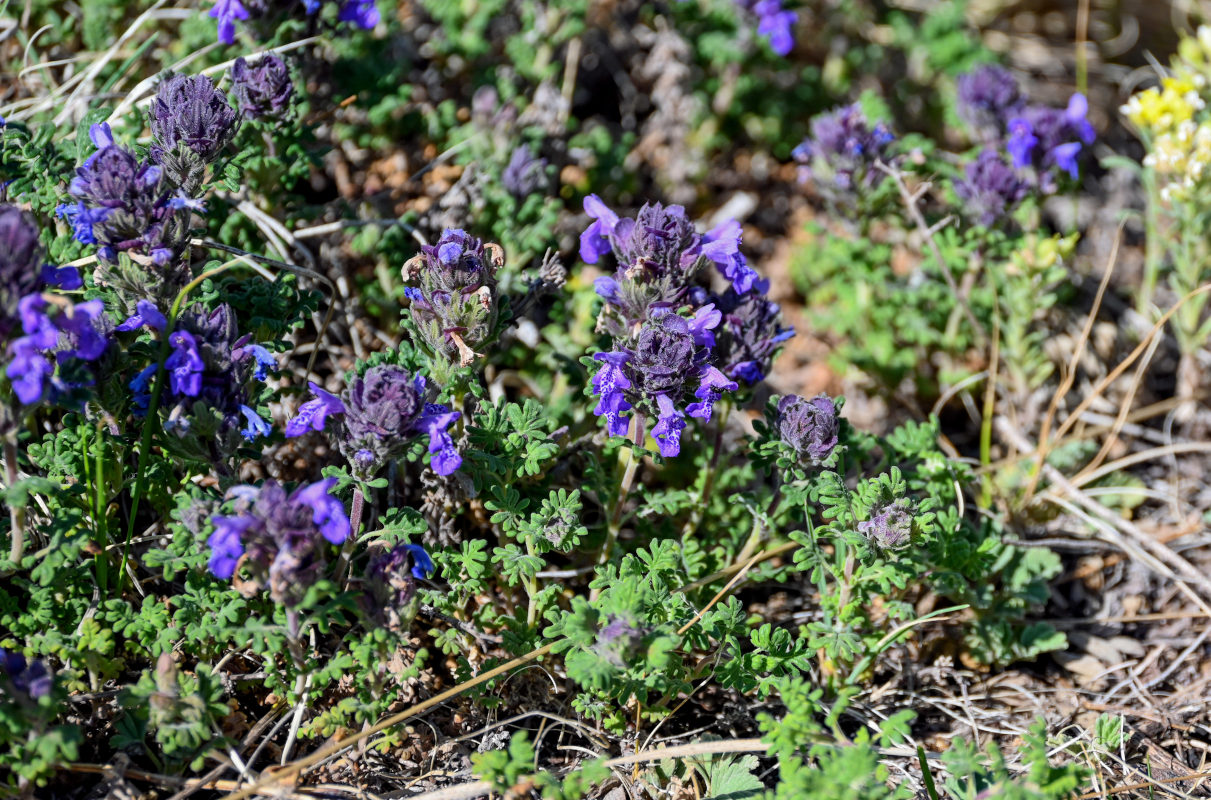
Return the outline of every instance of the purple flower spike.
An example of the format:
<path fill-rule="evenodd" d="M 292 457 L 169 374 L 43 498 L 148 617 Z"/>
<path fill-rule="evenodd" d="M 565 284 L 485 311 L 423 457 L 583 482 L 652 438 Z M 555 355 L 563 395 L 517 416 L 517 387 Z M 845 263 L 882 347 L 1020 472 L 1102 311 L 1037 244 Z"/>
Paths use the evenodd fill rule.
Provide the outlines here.
<path fill-rule="evenodd" d="M 869 519 L 858 523 L 858 531 L 869 540 L 884 549 L 895 549 L 908 544 L 911 540 L 913 521 L 912 508 L 908 501 L 900 498 L 889 503 L 882 503 L 871 510 Z"/>
<path fill-rule="evenodd" d="M 992 226 L 1012 212 L 1027 194 L 1029 187 L 1010 165 L 1005 163 L 1000 153 L 991 149 L 985 149 L 977 159 L 966 166 L 965 179 L 954 182 L 955 193 L 963 203 L 964 209 L 981 225 Z"/>
<path fill-rule="evenodd" d="M 289 494 L 272 480 L 259 487 L 244 485 L 229 489 L 228 498 L 235 500 L 235 513 L 230 516 L 212 516 L 214 532 L 207 541 L 211 549 L 210 570 L 221 580 L 230 580 L 237 566 L 243 566 L 247 583 L 267 588 L 273 600 L 289 607 L 296 605 L 305 597 L 307 590 L 323 576 L 329 544 L 343 544 L 352 533 L 350 522 L 340 501 L 329 493 L 337 479 L 331 478 L 313 484 L 301 486 Z"/>
<path fill-rule="evenodd" d="M 814 465 L 825 461 L 838 444 L 839 420 L 837 409 L 831 398 L 821 395 L 809 400 L 793 395 L 786 395 L 779 401 L 776 428 L 783 442 L 791 447 L 806 461 Z"/>
<path fill-rule="evenodd" d="M 1016 79 L 1008 70 L 996 65 L 985 65 L 972 72 L 959 77 L 957 83 L 958 104 L 957 109 L 960 117 L 987 139 L 999 137 L 1001 131 L 1005 129 L 1009 120 L 1019 115 L 1024 105 L 1024 101 Z"/>
<path fill-rule="evenodd" d="M 6 337 L 16 325 L 19 301 L 40 289 L 39 283 L 46 281 L 44 254 L 39 238 L 39 231 L 32 217 L 17 207 L 9 205 L 0 205 L 0 338 Z"/>
<path fill-rule="evenodd" d="M 293 92 L 293 86 L 288 68 L 283 60 L 275 54 L 269 53 L 254 65 L 250 65 L 243 57 L 237 59 L 231 68 L 232 92 L 243 116 L 248 119 L 280 116 L 287 108 Z"/>
<path fill-rule="evenodd" d="M 299 413 L 286 424 L 285 433 L 287 438 L 298 437 L 311 430 L 323 431 L 329 415 L 344 414 L 345 407 L 340 398 L 326 391 L 313 382 L 309 382 L 309 387 L 316 397 L 300 406 Z"/>

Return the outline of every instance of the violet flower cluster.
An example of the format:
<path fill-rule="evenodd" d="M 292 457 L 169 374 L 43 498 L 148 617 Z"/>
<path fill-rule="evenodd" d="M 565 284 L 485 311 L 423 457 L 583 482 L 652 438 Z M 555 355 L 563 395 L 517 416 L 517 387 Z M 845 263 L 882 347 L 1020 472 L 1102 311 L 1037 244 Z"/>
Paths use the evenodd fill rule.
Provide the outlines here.
<path fill-rule="evenodd" d="M 1064 109 L 1026 103 L 1015 78 L 1004 68 L 988 65 L 960 78 L 958 82 L 958 111 L 961 117 L 975 128 L 980 137 L 1002 149 L 1009 156 L 1014 168 L 1032 171 L 1040 189 L 1045 192 L 1055 192 L 1058 177 L 1063 173 L 1074 179 L 1079 178 L 1079 158 L 1096 138 L 1096 132 L 1087 118 L 1088 102 L 1083 94 L 1074 93 Z"/>
<path fill-rule="evenodd" d="M 820 465 L 833 453 L 838 443 L 839 425 L 838 410 L 833 400 L 824 394 L 808 399 L 793 395 L 781 397 L 777 407 L 775 429 L 782 442 L 794 450 L 804 462 L 814 466 Z"/>
<path fill-rule="evenodd" d="M 20 403 L 31 405 L 42 400 L 48 388 L 57 396 L 67 395 L 72 389 L 92 384 L 92 375 L 80 369 L 82 365 L 97 361 L 108 349 L 111 339 L 110 324 L 105 314 L 102 300 L 92 300 L 74 304 L 51 296 L 35 293 L 22 298 L 19 304 L 19 315 L 24 335 L 12 340 L 8 346 L 9 362 L 5 371 Z"/>
<path fill-rule="evenodd" d="M 251 66 L 243 57 L 237 58 L 230 71 L 232 82 L 232 93 L 235 97 L 241 114 L 246 119 L 276 118 L 283 115 L 289 104 L 294 89 L 287 64 L 275 53 L 268 53 Z"/>
<path fill-rule="evenodd" d="M 422 245 L 422 252 L 405 263 L 403 270 L 413 326 L 421 343 L 440 362 L 469 366 L 479 354 L 476 350 L 490 343 L 497 334 L 500 298 L 497 292 L 497 270 L 504 265 L 503 251 L 498 245 L 484 242 L 458 229 L 446 229 L 436 245 Z"/>
<path fill-rule="evenodd" d="M 250 335 L 239 335 L 233 309 L 224 303 L 209 312 L 200 304 L 196 304 L 181 315 L 174 330 L 168 335 L 169 355 L 163 364 L 166 371 L 165 393 L 171 405 L 164 427 L 182 438 L 195 434 L 201 435 L 218 456 L 233 453 L 242 440 L 250 441 L 270 433 L 271 427 L 250 405 L 248 386 L 253 379 L 264 380 L 269 370 L 277 369 L 276 361 L 266 348 L 252 342 Z M 118 326 L 118 330 L 130 330 L 145 326 L 163 333 L 167 324 L 166 317 L 149 301 L 139 301 L 137 313 Z M 145 411 L 149 402 L 152 383 L 159 365 L 151 363 L 129 383 L 134 393 L 136 406 Z M 197 403 L 209 411 L 212 422 L 203 430 L 195 430 Z"/>
<path fill-rule="evenodd" d="M 228 45 L 234 43 L 236 23 L 269 19 L 302 11 L 309 16 L 316 16 L 325 5 L 333 5 L 328 0 L 249 0 L 216 0 L 207 15 L 217 21 L 218 42 Z M 374 0 L 342 0 L 337 15 L 338 21 L 352 23 L 358 27 L 367 30 L 373 29 L 382 20 Z"/>
<path fill-rule="evenodd" d="M 735 0 L 737 5 L 758 18 L 757 33 L 767 39 L 772 50 L 780 56 L 787 56 L 794 47 L 793 30 L 798 15 L 793 11 L 784 9 L 780 0 Z"/>
<path fill-rule="evenodd" d="M 428 436 L 431 468 L 439 475 L 450 475 L 461 466 L 462 460 L 448 431 L 450 425 L 460 417 L 460 413 L 428 400 L 436 393 L 421 375 L 411 375 L 404 369 L 391 365 L 377 365 L 350 382 L 341 396 L 329 393 L 313 382 L 309 385 L 315 397 L 302 405 L 298 414 L 286 424 L 286 437 L 296 437 L 311 431 L 329 431 L 354 470 L 361 477 L 368 478 L 390 461 L 402 456 L 415 438 L 421 435 Z"/>
<path fill-rule="evenodd" d="M 513 195 L 518 198 L 523 198 L 544 188 L 548 183 L 546 171 L 549 165 L 546 159 L 536 156 L 528 145 L 521 144 L 514 148 L 509 161 L 502 173 L 501 180 L 503 186 Z"/>
<path fill-rule="evenodd" d="M 870 124 L 860 106 L 855 103 L 817 116 L 810 121 L 811 135 L 794 149 L 792 156 L 801 164 L 800 181 L 813 180 L 826 188 L 830 185 L 844 191 L 878 186 L 886 175 L 874 165 L 878 162 L 890 163 L 891 158 L 890 147 L 895 137 L 883 123 Z"/>
<path fill-rule="evenodd" d="M 871 510 L 869 519 L 858 522 L 858 531 L 870 541 L 879 547 L 885 549 L 896 549 L 911 542 L 913 523 L 912 504 L 903 498 L 881 503 Z"/>
<path fill-rule="evenodd" d="M 982 151 L 978 157 L 966 165 L 964 177 L 955 181 L 954 189 L 967 214 L 980 225 L 991 226 L 1010 215 L 1026 196 L 1030 188 L 1028 183 L 997 150 L 989 148 Z"/>
<path fill-rule="evenodd" d="M 324 572 L 326 543 L 341 545 L 351 533 L 351 523 L 340 500 L 329 494 L 337 479 L 330 478 L 316 483 L 300 486 L 290 493 L 271 479 L 259 487 L 243 485 L 231 489 L 227 495 L 236 500 L 233 516 L 212 516 L 213 532 L 207 541 L 211 551 L 209 566 L 212 573 L 221 580 L 230 580 L 242 565 L 251 573 L 250 583 L 241 582 L 242 587 L 267 588 L 273 601 L 286 606 L 296 606 Z"/>
<path fill-rule="evenodd" d="M 116 144 L 108 123 L 99 123 L 90 127 L 90 137 L 97 149 L 78 169 L 67 190 L 75 202 L 60 205 L 56 212 L 72 224 L 77 242 L 98 245 L 97 256 L 104 261 L 115 262 L 120 252 L 161 267 L 175 260 L 183 248 L 188 232 L 188 214 L 179 213 L 179 205 L 173 202 L 163 169 L 155 164 L 141 161 L 134 155 Z"/>
<path fill-rule="evenodd" d="M 5 372 L 20 403 L 32 405 L 42 400 L 50 389 L 57 397 L 65 396 L 74 388 L 92 383 L 92 377 L 85 365 L 100 359 L 110 342 L 110 326 L 101 300 L 73 303 L 60 296 L 42 291 L 49 288 L 80 289 L 83 284 L 78 271 L 72 267 L 57 268 L 45 262 L 37 227 L 30 216 L 14 206 L 0 205 L 0 337 L 8 337 L 19 325 L 22 334 L 8 342 Z"/>
<path fill-rule="evenodd" d="M 669 458 L 679 454 L 682 433 L 691 418 L 710 421 L 715 404 L 727 393 L 762 380 L 779 345 L 794 333 L 782 327 L 778 306 L 764 297 L 769 285 L 750 268 L 740 250 L 740 225 L 731 220 L 704 234 L 698 233 L 682 207 L 647 203 L 634 218 L 620 218 L 594 194 L 585 199 L 585 209 L 593 220 L 581 236 L 580 257 L 591 265 L 610 253 L 618 264 L 614 274 L 596 279 L 594 288 L 604 301 L 597 328 L 613 336 L 612 350 L 595 353 L 593 360 L 601 364 L 591 382 L 598 402 L 593 412 L 605 419 L 608 434 L 627 435 L 632 411 L 657 420 L 650 431 L 662 455 Z M 713 293 L 706 287 L 708 263 L 728 286 L 721 295 Z"/>
<path fill-rule="evenodd" d="M 217 159 L 238 132 L 239 115 L 224 95 L 206 75 L 191 76 L 177 73 L 169 76 L 160 83 L 148 115 L 153 141 L 150 151 L 152 159 L 164 169 L 166 176 L 182 195 L 193 198 L 198 196 L 204 181 L 206 166 Z"/>

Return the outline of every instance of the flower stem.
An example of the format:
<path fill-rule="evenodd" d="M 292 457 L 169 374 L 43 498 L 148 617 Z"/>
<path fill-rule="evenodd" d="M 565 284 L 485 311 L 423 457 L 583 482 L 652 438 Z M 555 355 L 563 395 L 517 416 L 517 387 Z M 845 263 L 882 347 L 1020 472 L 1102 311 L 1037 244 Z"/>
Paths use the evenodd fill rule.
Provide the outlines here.
<path fill-rule="evenodd" d="M 24 555 L 25 539 L 24 533 L 25 523 L 25 508 L 14 504 L 10 502 L 10 534 L 12 538 L 10 549 L 9 559 L 15 566 L 19 564 Z M 18 480 L 18 453 L 16 443 L 17 433 L 15 429 L 5 436 L 4 443 L 4 454 L 6 477 L 6 489 L 12 490 Z"/>
<path fill-rule="evenodd" d="M 693 508 L 690 516 L 682 530 L 682 540 L 692 537 L 697 531 L 705 515 L 705 511 L 710 499 L 717 476 L 720 457 L 722 450 L 722 442 L 724 433 L 730 413 L 730 401 L 724 397 L 718 416 L 718 423 L 716 427 L 711 454 L 698 502 Z"/>
<path fill-rule="evenodd" d="M 603 564 L 608 563 L 620 532 L 624 506 L 638 470 L 640 460 L 635 453 L 636 448 L 642 447 L 646 439 L 645 418 L 640 414 L 635 415 L 635 447 L 627 448 L 627 458 L 621 481 L 611 511 L 607 531 L 607 536 L 598 563 Z"/>

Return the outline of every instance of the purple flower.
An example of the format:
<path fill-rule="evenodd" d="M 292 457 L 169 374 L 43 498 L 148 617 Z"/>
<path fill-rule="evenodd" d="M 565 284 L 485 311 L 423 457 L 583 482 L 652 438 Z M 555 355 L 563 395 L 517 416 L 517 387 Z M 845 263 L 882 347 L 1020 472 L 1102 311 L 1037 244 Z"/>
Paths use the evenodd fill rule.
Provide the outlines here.
<path fill-rule="evenodd" d="M 27 336 L 16 339 L 8 346 L 9 362 L 6 368 L 6 375 L 9 379 L 19 402 L 30 406 L 41 399 L 47 379 L 53 374 L 54 369 L 51 363 L 33 342 L 32 338 Z"/>
<path fill-rule="evenodd" d="M 258 520 L 250 515 L 241 517 L 212 517 L 214 530 L 207 542 L 212 551 L 208 564 L 211 571 L 215 576 L 223 580 L 230 580 L 245 550 L 242 540 L 245 531 L 256 526 Z"/>
<path fill-rule="evenodd" d="M 1017 81 L 1009 71 L 997 65 L 983 65 L 972 72 L 959 77 L 957 81 L 958 113 L 961 118 L 987 138 L 997 138 L 1007 127 L 1010 120 L 1018 115 L 1025 104 Z"/>
<path fill-rule="evenodd" d="M 428 432 L 429 440 L 430 464 L 436 474 L 445 476 L 453 473 L 461 466 L 462 460 L 447 429 L 460 416 L 459 412 L 451 412 L 444 405 L 430 404 L 426 406 L 426 414 L 418 422 Z"/>
<path fill-rule="evenodd" d="M 136 305 L 136 313 L 127 318 L 124 322 L 117 326 L 116 331 L 130 331 L 146 326 L 158 331 L 163 331 L 167 325 L 167 320 L 154 303 L 148 300 L 139 300 Z"/>
<path fill-rule="evenodd" d="M 954 187 L 957 196 L 962 202 L 964 210 L 981 225 L 991 226 L 1008 216 L 1027 194 L 1029 185 L 1019 177 L 1012 167 L 1004 162 L 1000 153 L 990 148 L 980 152 L 980 156 L 965 167 L 965 179 L 956 181 Z"/>
<path fill-rule="evenodd" d="M 611 253 L 610 237 L 619 220 L 618 216 L 594 193 L 584 198 L 583 209 L 594 222 L 580 235 L 580 258 L 588 264 L 596 264 L 601 256 Z"/>
<path fill-rule="evenodd" d="M 345 0 L 339 13 L 339 20 L 354 23 L 363 29 L 370 30 L 380 23 L 381 17 L 374 0 Z"/>
<path fill-rule="evenodd" d="M 72 266 L 56 267 L 50 264 L 44 264 L 41 268 L 40 273 L 41 281 L 46 284 L 65 291 L 77 290 L 83 288 L 83 280 L 78 269 Z"/>
<path fill-rule="evenodd" d="M 1059 144 L 1051 150 L 1051 154 L 1057 167 L 1065 171 L 1072 179 L 1076 179 L 1080 176 L 1077 158 L 1083 146 L 1078 142 Z"/>
<path fill-rule="evenodd" d="M 309 382 L 309 386 L 315 398 L 301 405 L 298 414 L 286 423 L 285 434 L 287 438 L 300 436 L 311 430 L 318 431 L 324 431 L 328 415 L 336 415 L 345 413 L 345 407 L 340 398 L 328 392 L 313 382 Z"/>
<path fill-rule="evenodd" d="M 1084 95 L 1077 93 L 1072 96 L 1064 110 L 1038 106 L 1025 107 L 1020 116 L 1010 120 L 1006 147 L 1017 167 L 1033 166 L 1038 176 L 1043 191 L 1054 191 L 1054 170 L 1065 172 L 1074 179 L 1079 176 L 1078 156 L 1096 139 L 1096 133 L 1087 118 L 1088 104 Z"/>
<path fill-rule="evenodd" d="M 434 570 L 434 564 L 425 549 L 419 545 L 401 543 L 390 549 L 372 555 L 366 569 L 366 580 L 367 594 L 364 600 L 371 619 L 390 630 L 403 631 L 412 618 L 416 608 L 412 603 L 416 595 L 416 580 L 427 578 Z"/>
<path fill-rule="evenodd" d="M 255 65 L 251 65 L 242 57 L 238 58 L 231 68 L 232 91 L 242 115 L 248 119 L 280 116 L 287 108 L 294 89 L 286 63 L 277 54 L 267 53 Z"/>
<path fill-rule="evenodd" d="M 1006 147 L 1012 158 L 1014 167 L 1023 168 L 1030 165 L 1035 147 L 1038 143 L 1038 137 L 1034 135 L 1034 131 L 1032 123 L 1023 117 L 1017 117 L 1010 120 L 1008 126 L 1009 136 Z"/>
<path fill-rule="evenodd" d="M 48 382 L 53 383 L 58 391 L 74 388 L 66 383 L 55 383 L 55 368 L 47 352 L 55 349 L 54 363 L 91 362 L 101 357 L 108 348 L 110 338 L 102 302 L 94 300 L 70 306 L 53 305 L 40 295 L 34 294 L 21 299 L 17 306 L 25 335 L 11 341 L 8 348 L 10 359 L 5 371 L 20 402 L 30 405 L 42 399 Z"/>
<path fill-rule="evenodd" d="M 239 410 L 244 417 L 247 423 L 246 427 L 241 430 L 241 435 L 248 441 L 252 441 L 261 436 L 268 436 L 272 431 L 272 427 L 253 409 L 246 405 L 240 405 Z"/>
<path fill-rule="evenodd" d="M 771 49 L 780 56 L 787 56 L 793 48 L 793 28 L 797 19 L 796 12 L 783 10 L 780 0 L 758 0 L 752 8 L 759 18 L 757 33 L 768 38 Z"/>
<path fill-rule="evenodd" d="M 907 500 L 897 499 L 893 501 L 881 503 L 871 510 L 869 519 L 858 522 L 858 531 L 869 540 L 881 548 L 892 549 L 902 547 L 911 541 L 913 522 L 912 506 Z"/>
<path fill-rule="evenodd" d="M 168 338 L 173 350 L 164 364 L 169 373 L 171 390 L 174 394 L 195 397 L 200 393 L 202 384 L 202 373 L 205 365 L 198 350 L 196 339 L 188 331 L 180 330 L 172 333 Z"/>
<path fill-rule="evenodd" d="M 264 381 L 267 376 L 269 371 L 275 371 L 279 368 L 275 357 L 264 346 L 253 344 L 243 346 L 242 352 L 252 356 L 256 365 L 253 377 L 257 380 Z"/>
<path fill-rule="evenodd" d="M 739 249 L 741 238 L 741 225 L 734 220 L 728 220 L 703 236 L 702 254 L 712 261 L 737 294 L 745 294 L 760 282 L 760 276 L 747 265 L 747 261 Z"/>
<path fill-rule="evenodd" d="M 351 533 L 351 524 L 340 500 L 332 496 L 329 492 L 336 484 L 336 478 L 328 478 L 322 481 L 297 490 L 292 497 L 311 507 L 313 511 L 313 521 L 319 528 L 325 539 L 334 544 L 342 544 Z"/>
<path fill-rule="evenodd" d="M 28 661 L 21 653 L 0 648 L 0 673 L 7 681 L 11 688 L 30 701 L 36 701 L 50 694 L 53 687 L 53 675 L 42 660 Z"/>
<path fill-rule="evenodd" d="M 218 39 L 220 43 L 228 45 L 234 43 L 235 20 L 245 20 L 249 18 L 249 13 L 239 0 L 216 0 L 208 15 L 218 21 Z"/>
<path fill-rule="evenodd" d="M 711 419 L 714 403 L 720 399 L 724 392 L 737 390 L 738 385 L 713 366 L 704 366 L 700 374 L 699 386 L 695 393 L 700 402 L 689 404 L 686 409 L 689 416 L 701 419 L 706 423 Z"/>
<path fill-rule="evenodd" d="M 412 559 L 413 563 L 411 570 L 411 574 L 418 579 L 426 579 L 435 571 L 435 566 L 431 558 L 422 546 L 410 544 L 404 544 L 400 546 L 409 553 Z"/>
<path fill-rule="evenodd" d="M 839 419 L 836 405 L 829 397 L 822 395 L 807 400 L 794 395 L 786 395 L 778 403 L 775 427 L 783 443 L 794 449 L 801 458 L 814 465 L 818 465 L 830 456 L 838 443 Z"/>
<path fill-rule="evenodd" d="M 671 399 L 666 394 L 657 394 L 656 399 L 659 412 L 657 424 L 651 429 L 652 436 L 657 442 L 659 451 L 663 457 L 670 458 L 679 455 L 681 434 L 686 425 L 684 414 L 675 408 Z"/>
<path fill-rule="evenodd" d="M 211 517 L 214 531 L 208 540 L 211 551 L 209 566 L 215 576 L 224 580 L 230 579 L 239 563 L 245 564 L 253 582 L 268 588 L 272 600 L 287 606 L 296 605 L 323 573 L 325 543 L 342 544 L 351 533 L 351 526 L 342 502 L 328 494 L 336 479 L 330 479 L 299 487 L 289 494 L 277 483 L 268 481 L 260 487 L 244 485 L 233 488 L 228 494 L 236 500 L 234 515 Z"/>

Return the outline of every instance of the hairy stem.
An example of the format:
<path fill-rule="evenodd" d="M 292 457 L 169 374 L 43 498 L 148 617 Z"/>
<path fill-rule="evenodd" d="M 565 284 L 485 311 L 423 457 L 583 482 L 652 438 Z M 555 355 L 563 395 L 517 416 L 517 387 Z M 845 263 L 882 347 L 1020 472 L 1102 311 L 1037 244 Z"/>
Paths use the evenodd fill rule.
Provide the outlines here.
<path fill-rule="evenodd" d="M 624 507 L 639 467 L 640 458 L 636 456 L 635 449 L 643 446 L 646 437 L 645 418 L 640 414 L 635 415 L 635 440 L 636 448 L 627 448 L 627 458 L 620 484 L 610 514 L 606 538 L 598 564 L 608 564 L 620 532 Z"/>
<path fill-rule="evenodd" d="M 361 523 L 364 507 L 364 494 L 360 486 L 355 486 L 350 515 L 350 533 L 343 544 L 338 559 L 335 577 L 337 585 L 344 585 L 347 577 Z"/>

